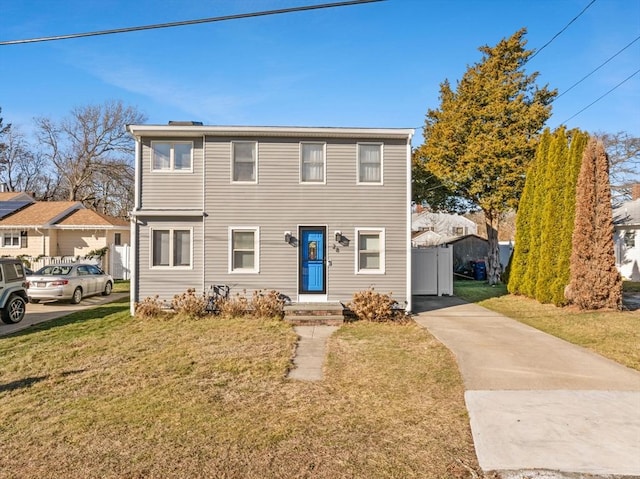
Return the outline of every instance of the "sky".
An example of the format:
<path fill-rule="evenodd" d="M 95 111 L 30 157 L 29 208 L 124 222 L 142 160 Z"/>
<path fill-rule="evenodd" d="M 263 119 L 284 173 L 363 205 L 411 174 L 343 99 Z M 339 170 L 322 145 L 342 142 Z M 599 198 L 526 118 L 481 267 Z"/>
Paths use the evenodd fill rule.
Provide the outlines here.
<path fill-rule="evenodd" d="M 59 122 L 74 108 L 118 100 L 143 112 L 149 124 L 165 124 L 171 120 L 195 120 L 208 125 L 307 126 L 415 128 L 414 146 L 421 144 L 426 110 L 439 108 L 439 85 L 447 79 L 454 88 L 468 67 L 481 60 L 480 46 L 492 45 L 526 27 L 527 48 L 540 51 L 525 67 L 528 73 L 539 72 L 538 85 L 557 89 L 561 94 L 640 36 L 640 0 L 594 0 L 560 0 L 388 0 L 380 2 L 203 24 L 38 43 L 0 45 L 0 109 L 5 124 L 10 123 L 29 135 L 33 128 L 33 118 L 46 117 Z M 0 0 L 0 42 L 223 16 L 325 3 L 329 0 L 29 0 Z M 592 132 L 625 132 L 640 137 L 640 72 L 625 80 L 640 69 L 640 39 L 557 100 L 547 125 L 552 129 L 562 124 Z M 580 111 L 614 88 L 612 92 L 579 114 Z"/>

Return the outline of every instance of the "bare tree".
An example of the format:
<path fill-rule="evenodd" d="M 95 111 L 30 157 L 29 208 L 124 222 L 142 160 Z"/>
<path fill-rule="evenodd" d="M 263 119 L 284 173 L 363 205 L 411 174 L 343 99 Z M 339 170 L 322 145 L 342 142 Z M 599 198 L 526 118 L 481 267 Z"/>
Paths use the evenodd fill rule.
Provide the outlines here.
<path fill-rule="evenodd" d="M 134 141 L 124 129 L 127 124 L 141 123 L 145 121 L 144 115 L 134 108 L 124 106 L 119 100 L 101 104 L 74 108 L 68 117 L 58 122 L 45 118 L 36 119 L 38 140 L 45 150 L 45 158 L 51 162 L 61 181 L 59 194 L 69 201 L 82 201 L 87 206 L 109 214 L 122 215 L 132 207 Z"/>
<path fill-rule="evenodd" d="M 59 186 L 59 180 L 54 172 L 50 171 L 47 161 L 41 153 L 32 151 L 31 147 L 22 132 L 14 126 L 5 134 L 4 148 L 0 152 L 0 163 L 3 167 L 0 171 L 0 180 L 9 191 L 21 191 L 28 192 L 33 195 L 35 199 L 42 200 L 55 198 L 55 193 Z"/>
<path fill-rule="evenodd" d="M 600 139 L 603 143 L 609 158 L 610 164 L 610 172 L 609 170 L 614 205 L 622 202 L 631 198 L 631 192 L 632 186 L 640 181 L 640 137 L 635 137 L 626 132 L 621 131 L 616 133 L 610 133 L 598 132 L 595 136 Z"/>

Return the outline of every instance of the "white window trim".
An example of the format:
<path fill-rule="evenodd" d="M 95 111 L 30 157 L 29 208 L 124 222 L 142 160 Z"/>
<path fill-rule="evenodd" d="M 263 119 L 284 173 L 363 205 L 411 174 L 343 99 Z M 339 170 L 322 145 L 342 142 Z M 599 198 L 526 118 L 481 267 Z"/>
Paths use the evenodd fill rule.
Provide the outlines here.
<path fill-rule="evenodd" d="M 386 254 L 386 241 L 385 228 L 373 227 L 360 227 L 355 229 L 355 238 L 356 242 L 355 253 L 355 275 L 361 274 L 368 275 L 370 274 L 375 275 L 385 274 L 386 266 L 385 260 Z M 360 233 L 378 233 L 380 236 L 380 268 L 376 270 L 370 269 L 360 269 Z"/>
<path fill-rule="evenodd" d="M 260 274 L 260 226 L 230 226 L 228 229 L 228 270 L 229 274 Z M 244 232 L 249 231 L 254 232 L 254 268 L 249 268 L 243 269 L 239 268 L 233 269 L 233 233 L 236 231 Z"/>
<path fill-rule="evenodd" d="M 326 142 L 321 142 L 306 141 L 300 142 L 299 149 L 299 183 L 306 185 L 326 185 L 327 171 L 327 161 Z M 304 144 L 318 145 L 322 145 L 323 149 L 323 177 L 322 181 L 304 181 L 302 177 L 303 167 L 303 157 L 302 150 Z"/>
<path fill-rule="evenodd" d="M 167 141 L 157 140 L 155 141 L 151 141 L 150 150 L 150 170 L 154 173 L 193 173 L 194 163 L 194 141 Z M 175 160 L 174 145 L 178 144 L 189 144 L 191 147 L 191 154 L 190 169 L 175 169 Z M 170 144 L 170 161 L 169 168 L 165 169 L 158 169 L 154 168 L 154 144 L 163 144 Z"/>
<path fill-rule="evenodd" d="M 230 182 L 233 184 L 258 184 L 259 162 L 259 153 L 258 142 L 249 140 L 245 141 L 241 140 L 235 140 L 230 142 Z M 234 181 L 234 168 L 235 164 L 234 145 L 238 143 L 249 143 L 255 145 L 255 180 L 251 181 Z"/>
<path fill-rule="evenodd" d="M 358 142 L 356 152 L 356 185 L 371 185 L 378 186 L 384 184 L 384 143 L 380 142 Z M 380 182 L 360 182 L 360 145 L 375 145 L 380 146 Z"/>
<path fill-rule="evenodd" d="M 17 249 L 21 248 L 22 242 L 21 236 L 21 232 L 19 231 L 10 231 L 8 232 L 6 231 L 2 233 L 2 247 L 5 248 L 10 248 Z M 14 245 L 14 244 L 5 244 L 5 235 L 11 235 L 12 240 L 11 242 L 13 243 L 13 239 L 17 237 L 18 241 L 18 244 Z"/>
<path fill-rule="evenodd" d="M 149 228 L 149 268 L 153 270 L 193 270 L 194 266 L 194 252 L 193 248 L 194 244 L 194 231 L 193 227 L 178 227 L 174 226 L 172 227 L 153 227 Z M 190 231 L 190 251 L 189 266 L 173 266 L 174 250 L 174 231 Z M 153 255 L 154 251 L 153 236 L 154 231 L 169 231 L 169 257 L 170 265 L 166 266 L 162 265 L 153 265 Z"/>

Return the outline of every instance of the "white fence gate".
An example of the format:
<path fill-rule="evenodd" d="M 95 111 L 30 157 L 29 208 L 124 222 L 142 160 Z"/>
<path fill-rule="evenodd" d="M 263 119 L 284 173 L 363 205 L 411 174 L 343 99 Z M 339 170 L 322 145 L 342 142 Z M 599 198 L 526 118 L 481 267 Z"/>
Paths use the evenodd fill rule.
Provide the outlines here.
<path fill-rule="evenodd" d="M 437 247 L 419 248 L 412 248 L 412 294 L 417 295 L 453 295 L 453 248 L 449 247 L 435 246 Z"/>
<path fill-rule="evenodd" d="M 123 245 L 117 246 L 115 245 L 111 247 L 110 264 L 110 271 L 114 279 L 130 280 L 130 251 L 131 249 L 129 245 Z"/>

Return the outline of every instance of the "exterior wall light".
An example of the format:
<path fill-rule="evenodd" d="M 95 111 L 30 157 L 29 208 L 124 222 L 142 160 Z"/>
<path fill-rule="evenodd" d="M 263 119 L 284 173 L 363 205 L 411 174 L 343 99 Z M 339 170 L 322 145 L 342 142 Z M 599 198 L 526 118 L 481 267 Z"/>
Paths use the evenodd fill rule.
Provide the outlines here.
<path fill-rule="evenodd" d="M 343 238 L 342 235 L 341 231 L 335 231 L 334 233 L 335 237 L 335 241 L 339 243 L 341 242 Z"/>
<path fill-rule="evenodd" d="M 285 231 L 284 234 L 285 243 L 290 244 L 292 239 L 292 235 L 291 231 Z"/>

